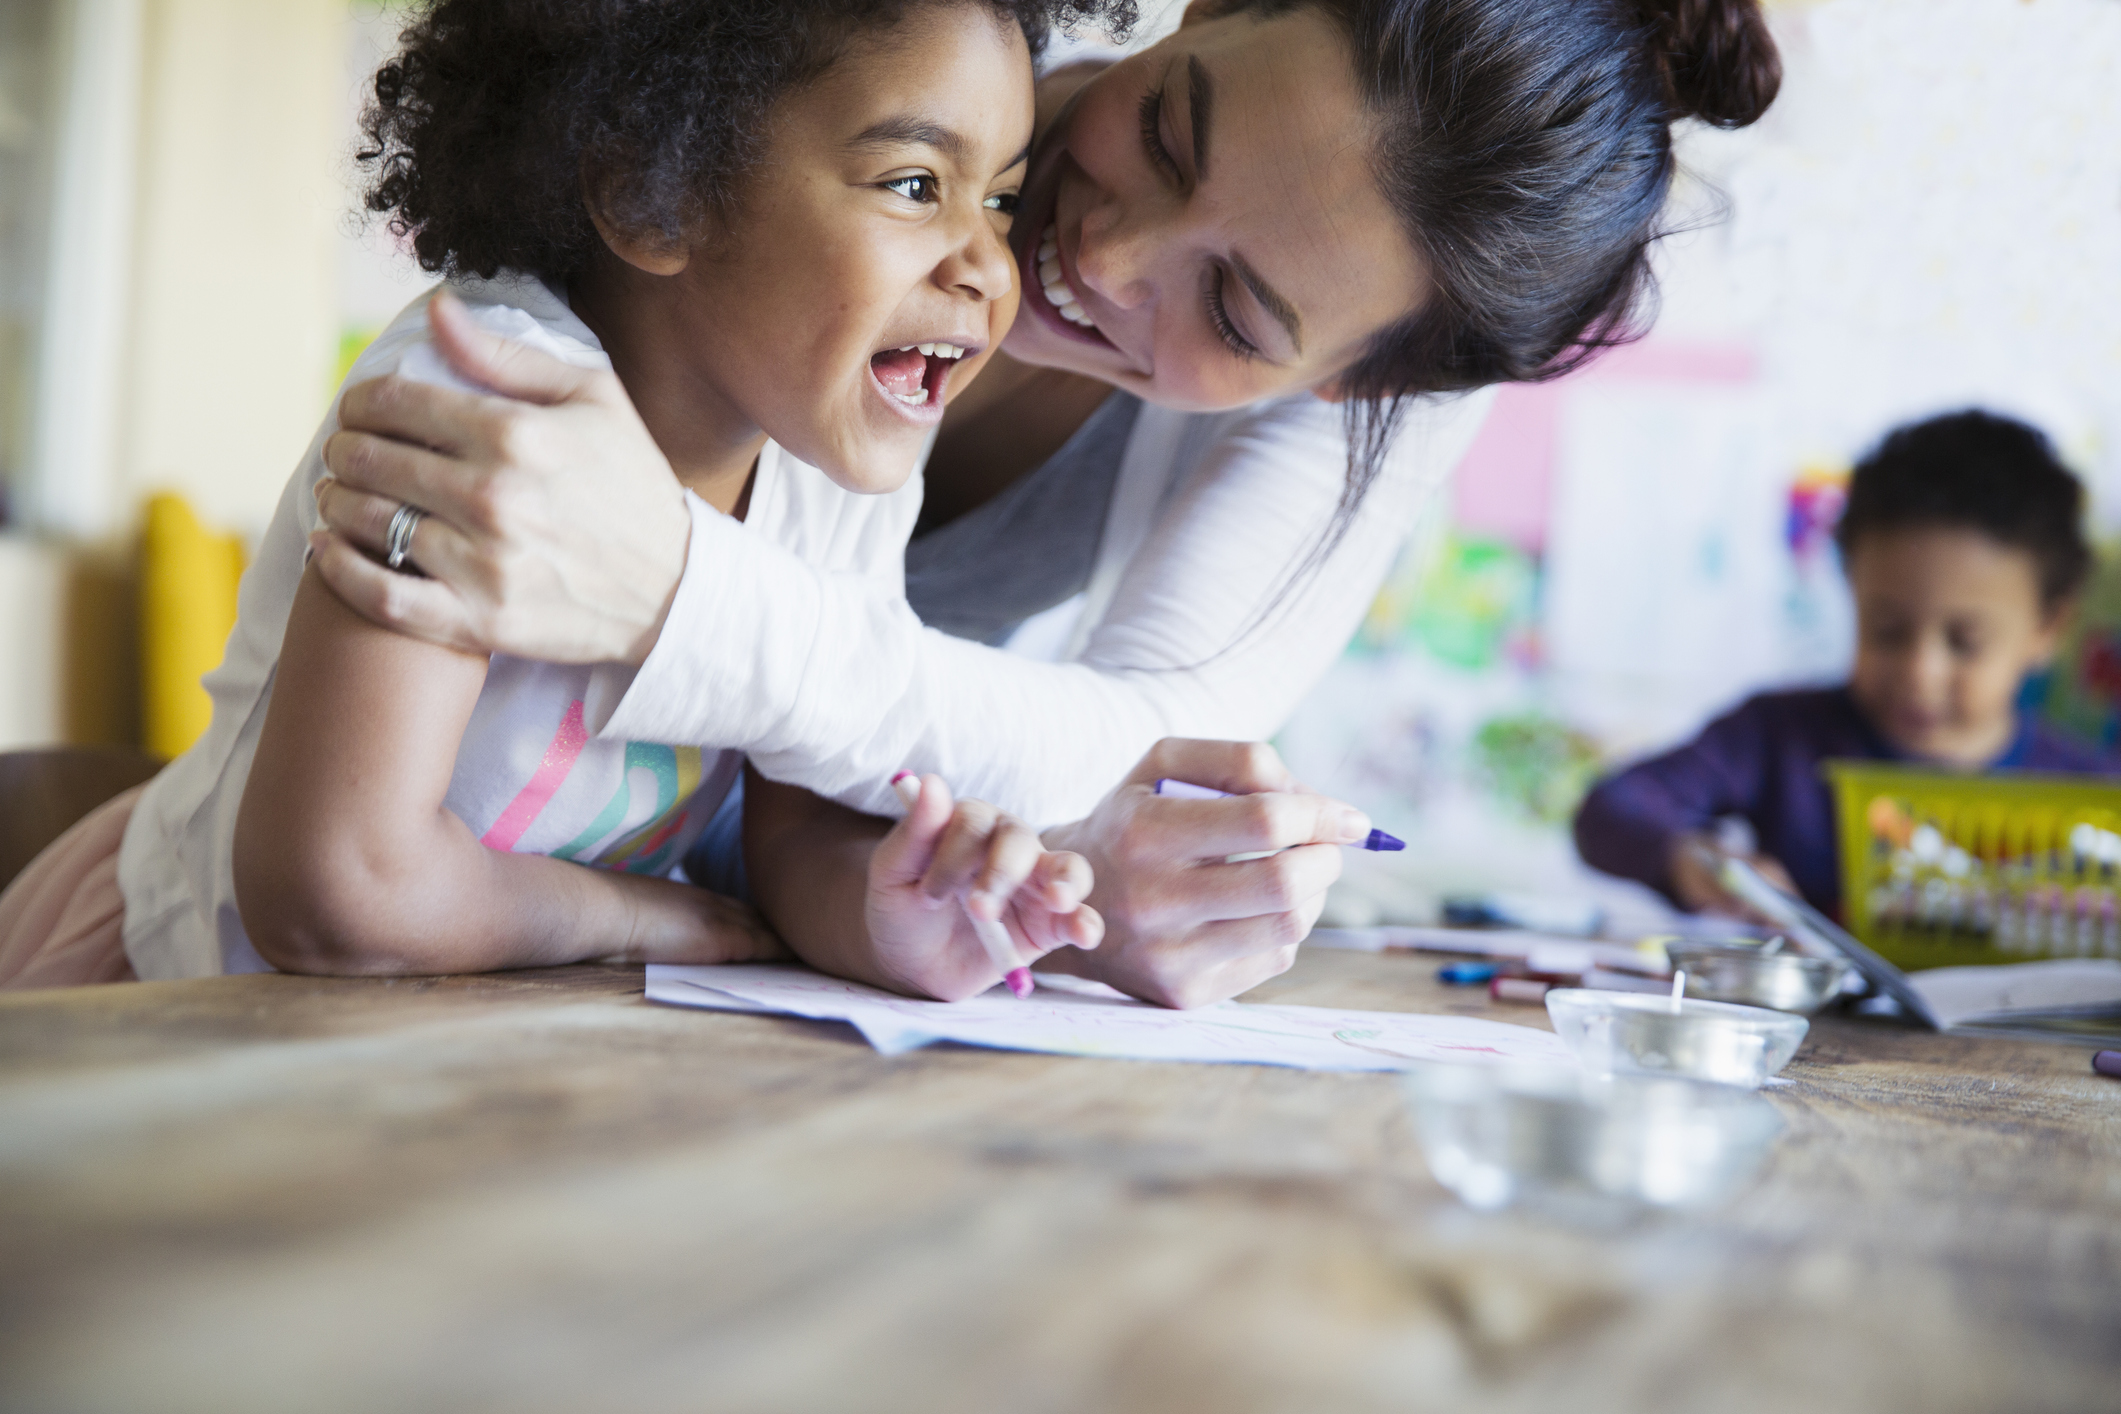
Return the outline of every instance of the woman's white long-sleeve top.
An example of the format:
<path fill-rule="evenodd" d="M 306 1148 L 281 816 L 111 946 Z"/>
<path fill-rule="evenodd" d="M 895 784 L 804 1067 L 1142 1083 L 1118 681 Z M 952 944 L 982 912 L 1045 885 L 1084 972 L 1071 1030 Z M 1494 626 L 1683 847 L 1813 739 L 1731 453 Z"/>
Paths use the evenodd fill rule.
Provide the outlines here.
<path fill-rule="evenodd" d="M 695 500 L 687 566 L 657 645 L 629 681 L 613 681 L 599 736 L 743 748 L 759 771 L 876 815 L 901 813 L 888 781 L 900 768 L 941 774 L 959 795 L 982 798 L 1041 826 L 1081 817 L 1163 736 L 1245 740 L 1270 738 L 1351 638 L 1399 548 L 1475 436 L 1493 398 L 1489 391 L 1423 400 L 1411 408 L 1385 464 L 1332 552 L 1291 581 L 1328 529 L 1345 485 L 1347 450 L 1340 410 L 1303 392 L 1212 415 L 1143 406 L 1128 439 L 1089 584 L 1062 661 L 1041 661 L 925 629 L 907 603 L 870 580 L 823 571 Z"/>

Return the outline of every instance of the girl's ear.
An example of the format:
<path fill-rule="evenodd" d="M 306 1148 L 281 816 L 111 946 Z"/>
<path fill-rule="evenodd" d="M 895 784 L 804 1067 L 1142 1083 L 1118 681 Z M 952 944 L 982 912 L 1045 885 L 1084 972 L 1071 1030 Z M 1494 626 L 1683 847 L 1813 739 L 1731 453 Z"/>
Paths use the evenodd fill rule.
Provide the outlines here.
<path fill-rule="evenodd" d="M 671 244 L 659 238 L 645 239 L 627 232 L 607 216 L 603 190 L 585 175 L 582 184 L 582 197 L 591 221 L 607 248 L 622 261 L 648 274 L 666 276 L 682 273 L 689 264 L 691 250 L 683 243 Z"/>
<path fill-rule="evenodd" d="M 672 246 L 660 240 L 647 241 L 618 230 L 593 208 L 590 212 L 592 221 L 608 249 L 621 260 L 648 274 L 666 276 L 682 273 L 689 266 L 690 250 L 682 245 Z"/>

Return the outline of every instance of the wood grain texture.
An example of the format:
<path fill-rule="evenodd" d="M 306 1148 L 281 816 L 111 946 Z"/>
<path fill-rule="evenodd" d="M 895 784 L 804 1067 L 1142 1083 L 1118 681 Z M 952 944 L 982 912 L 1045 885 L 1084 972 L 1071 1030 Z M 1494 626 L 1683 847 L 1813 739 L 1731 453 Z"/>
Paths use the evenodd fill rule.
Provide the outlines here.
<path fill-rule="evenodd" d="M 1391 1077 L 936 1050 L 883 1059 L 838 1025 L 648 1006 L 637 970 L 576 969 L 433 981 L 337 981 L 268 976 L 6 996 L 0 1012 L 0 1408 L 43 1411 L 186 1410 L 1276 1411 L 2097 1410 L 2121 1409 L 2121 1084 L 2089 1072 L 2086 1047 L 1936 1037 L 1853 1020 L 1823 1019 L 1772 1098 L 1790 1127 L 1757 1185 L 1723 1209 L 1591 1234 L 1464 1210 L 1426 1175 Z M 1434 960 L 1317 952 L 1253 999 L 1399 1010 L 1453 1010 L 1542 1025 L 1545 1015 L 1433 983 Z"/>

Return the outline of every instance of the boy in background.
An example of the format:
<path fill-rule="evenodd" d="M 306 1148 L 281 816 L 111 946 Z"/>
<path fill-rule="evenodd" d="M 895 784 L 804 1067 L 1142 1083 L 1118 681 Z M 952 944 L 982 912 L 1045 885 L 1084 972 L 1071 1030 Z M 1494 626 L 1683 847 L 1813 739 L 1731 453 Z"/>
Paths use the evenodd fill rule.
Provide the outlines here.
<path fill-rule="evenodd" d="M 2026 674 L 2047 665 L 2094 559 L 2081 530 L 2083 491 L 2038 430 L 1976 410 L 1900 427 L 1857 466 L 1837 538 L 1856 608 L 1857 648 L 1849 681 L 1835 688 L 1755 695 L 1681 747 L 1608 778 L 1591 792 L 1577 813 L 1573 832 L 1583 859 L 1597 869 L 1649 883 L 1688 911 L 1744 912 L 1716 881 L 1716 822 L 1738 816 L 1751 826 L 1758 850 L 1747 858 L 1768 877 L 1829 914 L 1839 914 L 1840 888 L 1831 790 L 1819 767 L 1830 757 L 1906 761 L 1977 771 L 2000 769 L 2115 774 L 2121 764 L 2020 715 L 2015 705 Z"/>

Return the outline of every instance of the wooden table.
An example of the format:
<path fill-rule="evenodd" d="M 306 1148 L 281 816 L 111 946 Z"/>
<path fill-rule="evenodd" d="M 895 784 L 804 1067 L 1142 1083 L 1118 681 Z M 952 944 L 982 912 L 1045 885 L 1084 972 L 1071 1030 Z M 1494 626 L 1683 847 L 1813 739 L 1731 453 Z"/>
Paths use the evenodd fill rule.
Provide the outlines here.
<path fill-rule="evenodd" d="M 1942 1038 L 1852 1020 L 1824 1019 L 1772 1098 L 1790 1127 L 1758 1185 L 1724 1210 L 1591 1234 L 1465 1210 L 1426 1175 L 1391 1077 L 1029 1056 L 942 1048 L 887 1060 L 836 1025 L 648 1006 L 639 972 L 585 968 L 487 978 L 378 982 L 249 977 L 6 996 L 0 1008 L 0 1408 L 43 1411 L 1104 1411 L 2105 1410 L 2121 1409 L 2121 1084 L 2089 1072 L 2086 1047 Z M 1431 958 L 1313 952 L 1256 1000 L 1489 1013 L 1487 1000 L 1435 985 Z M 1502 1007 L 1505 1019 L 1543 1025 L 1538 1009 Z"/>

